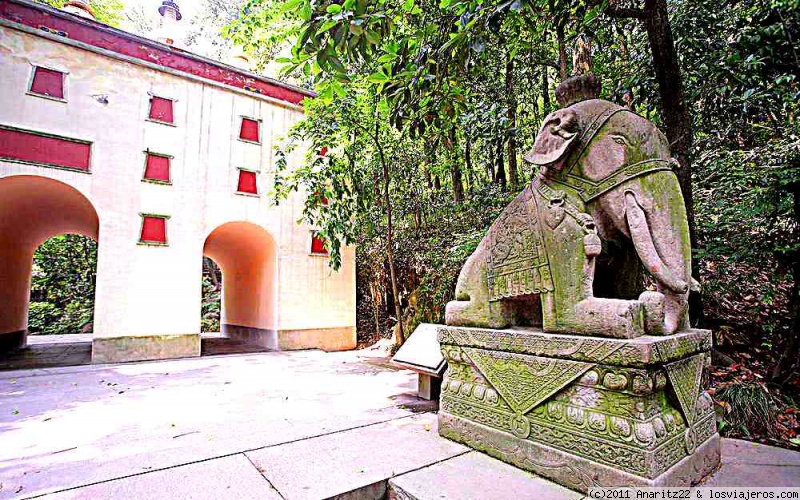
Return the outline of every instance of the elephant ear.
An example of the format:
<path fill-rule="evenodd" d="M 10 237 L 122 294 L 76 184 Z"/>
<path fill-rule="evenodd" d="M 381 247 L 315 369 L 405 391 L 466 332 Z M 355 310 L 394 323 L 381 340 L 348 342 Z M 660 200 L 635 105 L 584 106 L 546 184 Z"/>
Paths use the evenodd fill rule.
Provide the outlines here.
<path fill-rule="evenodd" d="M 541 166 L 551 165 L 564 159 L 578 136 L 578 120 L 574 111 L 568 108 L 556 111 L 547 116 L 537 137 L 533 149 L 523 158 L 529 162 Z"/>

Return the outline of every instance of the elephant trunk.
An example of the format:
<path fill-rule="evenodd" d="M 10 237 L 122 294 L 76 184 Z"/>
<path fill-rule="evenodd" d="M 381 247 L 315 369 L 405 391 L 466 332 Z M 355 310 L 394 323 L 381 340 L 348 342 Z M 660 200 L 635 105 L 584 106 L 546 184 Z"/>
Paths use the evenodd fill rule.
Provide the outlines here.
<path fill-rule="evenodd" d="M 633 192 L 625 191 L 625 208 L 626 218 L 633 243 L 637 253 L 645 266 L 658 282 L 668 289 L 678 294 L 686 294 L 689 289 L 689 283 L 677 276 L 675 272 L 666 265 L 660 257 L 654 244 L 651 231 L 648 225 L 644 210 L 638 202 Z"/>

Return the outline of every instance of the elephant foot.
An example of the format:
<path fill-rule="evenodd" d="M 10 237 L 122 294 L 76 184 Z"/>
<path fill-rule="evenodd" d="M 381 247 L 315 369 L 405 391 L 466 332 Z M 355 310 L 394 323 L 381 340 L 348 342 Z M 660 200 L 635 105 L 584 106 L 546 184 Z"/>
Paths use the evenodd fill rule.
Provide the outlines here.
<path fill-rule="evenodd" d="M 499 329 L 508 328 L 511 324 L 511 315 L 509 309 L 506 305 L 501 303 L 493 304 L 485 303 L 481 304 L 471 301 L 451 301 L 446 305 L 445 316 L 445 323 L 450 326 L 461 326 Z"/>
<path fill-rule="evenodd" d="M 558 319 L 554 322 L 546 321 L 544 325 L 545 331 L 563 333 L 572 333 L 617 338 L 634 338 L 644 334 L 644 307 L 639 301 L 601 298 L 592 297 L 580 301 L 574 306 L 572 318 Z"/>
<path fill-rule="evenodd" d="M 688 294 L 682 294 L 678 296 L 674 296 L 666 295 L 665 300 L 664 326 L 665 334 L 670 335 L 688 328 L 689 323 L 688 316 Z"/>
<path fill-rule="evenodd" d="M 646 291 L 641 293 L 638 300 L 642 303 L 644 310 L 644 315 L 645 331 L 651 335 L 665 335 L 665 297 L 663 293 L 652 291 Z"/>

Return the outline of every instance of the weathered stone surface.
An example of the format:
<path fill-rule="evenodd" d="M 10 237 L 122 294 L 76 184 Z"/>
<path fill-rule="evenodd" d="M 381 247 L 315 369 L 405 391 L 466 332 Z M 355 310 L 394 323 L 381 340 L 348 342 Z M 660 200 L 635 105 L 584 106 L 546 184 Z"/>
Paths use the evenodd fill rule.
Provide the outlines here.
<path fill-rule="evenodd" d="M 87 486 L 50 495 L 47 499 L 58 500 L 126 499 L 145 498 L 152 500 L 196 499 L 227 498 L 241 500 L 282 500 L 281 496 L 243 455 L 235 455 L 162 470 Z"/>
<path fill-rule="evenodd" d="M 324 353 L 317 350 L 192 358 L 177 360 L 0 372 L 0 397 L 3 409 L 0 413 L 0 499 L 33 496 L 154 471 L 269 446 L 292 442 L 411 416 L 432 407 L 415 397 L 415 376 L 411 371 L 393 369 L 375 360 L 364 360 L 358 352 Z M 438 439 L 435 427 L 429 433 L 445 446 L 462 448 L 457 444 Z M 215 498 L 236 498 L 225 495 Z"/>
<path fill-rule="evenodd" d="M 710 340 L 710 331 L 696 331 L 665 337 L 641 337 L 630 340 L 608 339 L 515 330 L 496 331 L 442 326 L 439 331 L 441 345 L 449 364 L 442 386 L 439 421 L 441 434 L 582 492 L 592 486 L 639 485 L 684 485 L 698 482 L 719 463 L 719 442 L 711 399 L 702 390 L 700 382 Z"/>
<path fill-rule="evenodd" d="M 438 331 L 440 343 L 485 349 L 580 361 L 595 362 L 639 367 L 678 360 L 696 353 L 710 351 L 712 339 L 710 330 L 694 329 L 668 336 L 642 336 L 635 339 L 625 340 L 562 334 L 545 333 L 539 328 L 518 328 L 503 330 L 444 326 L 440 326 Z"/>
<path fill-rule="evenodd" d="M 691 252 L 685 207 L 666 139 L 653 123 L 614 103 L 584 96 L 582 100 L 547 116 L 532 149 L 524 159 L 540 167 L 539 176 L 506 207 L 463 267 L 457 283 L 455 300 L 447 305 L 446 318 L 447 325 L 501 328 L 512 326 L 541 326 L 547 332 L 618 338 L 635 338 L 648 333 L 652 335 L 672 334 L 687 327 L 687 301 L 691 280 Z M 655 279 L 658 290 L 645 292 L 639 278 L 643 266 Z M 595 284 L 595 274 L 605 277 Z"/>
<path fill-rule="evenodd" d="M 395 477 L 389 481 L 389 499 L 396 500 L 504 500 L 515 499 L 572 500 L 580 499 L 582 495 L 537 476 L 488 457 L 480 453 L 472 452 L 437 463 L 425 468 Z"/>
<path fill-rule="evenodd" d="M 246 454 L 264 475 L 281 493 L 287 500 L 300 499 L 306 500 L 336 498 L 350 493 L 349 498 L 369 498 L 355 493 L 367 486 L 369 491 L 377 492 L 376 500 L 382 498 L 389 478 L 449 458 L 468 452 L 467 448 L 452 442 L 440 439 L 437 433 L 437 420 L 434 414 L 425 414 L 315 438 L 249 452 Z"/>
<path fill-rule="evenodd" d="M 177 334 L 175 335 L 147 335 L 110 337 L 97 335 L 93 337 L 92 346 L 92 363 L 111 363 L 147 360 L 168 359 L 200 356 L 201 348 L 201 334 Z"/>
<path fill-rule="evenodd" d="M 800 487 L 800 452 L 741 440 L 729 439 L 721 439 L 721 448 L 723 459 L 720 468 L 701 485 L 711 487 Z"/>

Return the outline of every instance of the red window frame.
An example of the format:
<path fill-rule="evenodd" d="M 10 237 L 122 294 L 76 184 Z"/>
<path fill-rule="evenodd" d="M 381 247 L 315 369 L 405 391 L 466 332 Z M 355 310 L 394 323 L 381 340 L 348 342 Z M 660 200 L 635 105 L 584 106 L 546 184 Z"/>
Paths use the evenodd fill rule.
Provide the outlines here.
<path fill-rule="evenodd" d="M 145 170 L 143 180 L 156 182 L 159 183 L 171 184 L 171 156 L 148 152 L 146 152 Z"/>
<path fill-rule="evenodd" d="M 237 193 L 253 194 L 258 195 L 257 176 L 257 172 L 243 169 L 239 169 L 239 174 L 237 188 Z"/>
<path fill-rule="evenodd" d="M 174 100 L 156 96 L 151 96 L 150 99 L 148 119 L 156 122 L 174 125 Z"/>
<path fill-rule="evenodd" d="M 167 245 L 167 222 L 168 216 L 149 214 L 141 214 L 142 220 L 139 243 L 155 245 Z"/>
<path fill-rule="evenodd" d="M 32 94 L 61 100 L 65 100 L 65 72 L 49 68 L 38 66 L 34 66 L 29 91 Z"/>
<path fill-rule="evenodd" d="M 10 127 L 0 126 L 0 159 L 16 162 L 86 172 L 90 172 L 92 142 L 55 136 L 49 134 Z"/>
<path fill-rule="evenodd" d="M 257 143 L 260 143 L 260 121 L 252 118 L 242 117 L 240 128 L 239 140 Z"/>
<path fill-rule="evenodd" d="M 313 231 L 311 241 L 311 254 L 316 255 L 328 255 L 329 253 L 325 245 L 326 242 L 324 238 L 320 237 L 318 231 Z"/>

